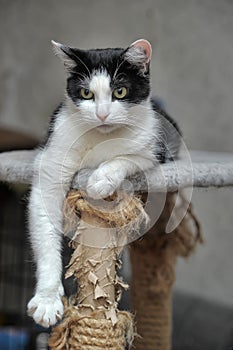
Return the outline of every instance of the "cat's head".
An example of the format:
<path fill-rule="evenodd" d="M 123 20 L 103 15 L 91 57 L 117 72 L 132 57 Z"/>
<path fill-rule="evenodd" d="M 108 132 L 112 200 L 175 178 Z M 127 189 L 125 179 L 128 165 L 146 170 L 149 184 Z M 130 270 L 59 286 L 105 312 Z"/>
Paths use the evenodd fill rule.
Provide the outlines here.
<path fill-rule="evenodd" d="M 152 51 L 150 43 L 143 39 L 136 41 L 127 48 L 82 50 L 65 46 L 56 42 L 52 41 L 56 53 L 63 61 L 68 73 L 67 80 L 67 97 L 72 103 L 75 111 L 77 110 L 77 115 L 81 118 L 80 123 L 86 123 L 91 127 L 98 128 L 99 131 L 105 133 L 110 132 L 122 126 L 132 126 L 136 123 L 143 113 L 143 111 L 145 116 L 150 93 L 150 80 L 149 67 Z"/>

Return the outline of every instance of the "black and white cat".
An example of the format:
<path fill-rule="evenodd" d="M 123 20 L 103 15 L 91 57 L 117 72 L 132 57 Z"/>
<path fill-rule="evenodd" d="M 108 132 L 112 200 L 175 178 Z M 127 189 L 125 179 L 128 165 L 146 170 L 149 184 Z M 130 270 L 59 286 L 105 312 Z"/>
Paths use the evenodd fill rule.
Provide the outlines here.
<path fill-rule="evenodd" d="M 73 177 L 76 172 L 86 168 L 95 169 L 87 182 L 87 191 L 90 196 L 96 198 L 103 198 L 113 193 L 120 185 L 125 178 L 140 170 L 144 172 L 169 159 L 173 159 L 177 156 L 180 140 L 176 124 L 164 113 L 160 111 L 151 97 L 149 66 L 152 52 L 151 46 L 148 41 L 142 39 L 133 43 L 127 48 L 84 50 L 69 47 L 53 42 L 55 52 L 63 61 L 68 74 L 65 100 L 55 112 L 51 120 L 48 142 L 39 151 L 34 164 L 35 169 L 30 199 L 29 210 L 30 235 L 37 267 L 37 283 L 35 295 L 28 304 L 28 311 L 37 323 L 47 327 L 56 323 L 63 313 L 63 305 L 61 299 L 64 292 L 61 280 L 62 269 L 61 254 L 62 228 L 62 207 L 64 198 L 70 186 Z"/>

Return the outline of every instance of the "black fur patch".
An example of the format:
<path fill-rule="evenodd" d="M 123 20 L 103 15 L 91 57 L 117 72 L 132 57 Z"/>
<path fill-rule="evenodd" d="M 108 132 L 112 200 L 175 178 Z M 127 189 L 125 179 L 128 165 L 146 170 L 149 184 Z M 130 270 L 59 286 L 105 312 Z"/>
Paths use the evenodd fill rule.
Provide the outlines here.
<path fill-rule="evenodd" d="M 164 163 L 168 161 L 173 161 L 177 158 L 180 146 L 180 143 L 182 134 L 180 129 L 178 125 L 170 115 L 168 115 L 166 111 L 160 107 L 159 103 L 157 102 L 156 98 L 153 97 L 151 100 L 153 110 L 156 114 L 156 116 L 160 121 L 161 130 L 160 131 L 160 139 L 157 143 L 157 147 L 155 147 L 155 154 L 157 159 L 160 163 Z"/>
<path fill-rule="evenodd" d="M 48 142 L 50 137 L 52 134 L 54 130 L 54 125 L 56 121 L 57 116 L 61 110 L 63 106 L 63 103 L 60 103 L 56 109 L 54 111 L 50 118 L 49 125 L 49 127 L 46 135 L 44 139 L 40 144 L 40 147 L 44 147 Z"/>
<path fill-rule="evenodd" d="M 94 71 L 106 70 L 111 79 L 111 86 L 112 90 L 118 87 L 124 86 L 129 90 L 125 98 L 121 100 L 129 103 L 136 104 L 140 103 L 148 97 L 150 92 L 150 82 L 149 71 L 143 75 L 140 70 L 140 67 L 131 64 L 125 60 L 124 53 L 127 52 L 123 49 L 118 48 L 114 49 L 99 49 L 86 51 L 77 49 L 71 49 L 69 56 L 76 62 L 76 66 L 71 70 L 71 74 L 67 80 L 67 93 L 77 106 L 81 101 L 80 90 L 86 77 L 90 77 Z"/>

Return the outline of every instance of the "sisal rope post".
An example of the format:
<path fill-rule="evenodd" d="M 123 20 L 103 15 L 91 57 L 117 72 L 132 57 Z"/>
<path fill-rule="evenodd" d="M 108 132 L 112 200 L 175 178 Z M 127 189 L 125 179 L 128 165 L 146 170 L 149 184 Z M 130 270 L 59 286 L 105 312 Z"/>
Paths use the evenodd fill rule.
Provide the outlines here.
<path fill-rule="evenodd" d="M 104 349 L 123 350 L 131 346 L 134 334 L 133 319 L 130 313 L 117 310 L 117 304 L 120 298 L 120 289 L 125 284 L 117 277 L 116 270 L 119 263 L 119 254 L 127 241 L 127 237 L 131 231 L 139 228 L 143 221 L 147 220 L 147 216 L 143 208 L 140 198 L 135 196 L 130 197 L 126 194 L 116 195 L 104 202 L 104 207 L 99 206 L 89 198 L 83 191 L 71 190 L 67 196 L 64 207 L 64 230 L 66 234 L 74 233 L 70 243 L 74 251 L 65 277 L 75 276 L 78 280 L 78 294 L 71 299 L 64 301 L 65 310 L 63 319 L 60 324 L 53 328 L 49 341 L 49 345 L 52 350 L 100 350 Z"/>
<path fill-rule="evenodd" d="M 135 340 L 135 345 L 137 350 L 171 350 L 172 312 L 172 287 L 175 280 L 175 264 L 177 256 L 181 256 L 186 257 L 193 252 L 197 242 L 202 242 L 199 223 L 193 213 L 191 205 L 189 205 L 186 215 L 177 228 L 170 234 L 165 233 L 165 229 L 171 214 L 175 202 L 176 194 L 168 193 L 163 211 L 159 219 L 141 241 L 137 241 L 131 244 L 130 249 L 130 255 L 132 267 L 131 293 L 133 309 L 136 314 L 136 325 L 139 336 Z M 183 202 L 186 199 L 182 198 Z"/>
<path fill-rule="evenodd" d="M 118 256 L 132 232 L 138 231 L 142 223 L 146 223 L 148 218 L 143 208 L 143 204 L 139 196 L 128 195 L 123 193 L 116 195 L 104 202 L 107 206 L 99 206 L 88 198 L 84 192 L 74 190 L 69 192 L 64 207 L 65 224 L 64 229 L 65 233 L 73 232 L 70 244 L 74 249 L 66 275 L 68 277 L 74 275 L 79 281 L 78 295 L 68 301 L 64 300 L 65 308 L 64 318 L 60 324 L 53 329 L 49 342 L 50 348 L 54 350 L 98 350 L 102 349 L 123 350 L 132 346 L 134 332 L 132 314 L 117 310 L 117 304 L 120 298 L 119 287 L 124 287 L 124 283 L 117 277 L 116 270 L 118 263 Z M 136 350 L 169 350 L 171 345 L 171 306 L 172 288 L 175 278 L 174 266 L 177 256 L 187 256 L 194 250 L 196 243 L 202 241 L 199 224 L 194 215 L 190 205 L 185 217 L 172 233 L 166 234 L 165 228 L 173 210 L 176 194 L 169 193 L 163 211 L 159 219 L 142 240 L 133 243 L 130 250 L 132 265 L 132 298 L 136 319 L 137 331 L 139 335 L 136 341 Z"/>

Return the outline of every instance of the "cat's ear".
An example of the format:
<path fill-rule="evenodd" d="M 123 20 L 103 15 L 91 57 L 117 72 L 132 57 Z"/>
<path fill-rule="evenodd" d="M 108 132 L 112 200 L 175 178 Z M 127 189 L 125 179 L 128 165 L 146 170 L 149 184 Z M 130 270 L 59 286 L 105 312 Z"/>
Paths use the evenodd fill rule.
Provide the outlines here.
<path fill-rule="evenodd" d="M 64 64 L 65 68 L 68 70 L 70 70 L 76 66 L 77 64 L 75 61 L 75 56 L 71 48 L 69 47 L 54 41 L 53 39 L 51 42 L 53 46 L 53 49 L 56 55 L 61 59 Z"/>
<path fill-rule="evenodd" d="M 151 58 L 152 54 L 152 49 L 151 45 L 147 40 L 143 39 L 139 39 L 131 44 L 125 53 L 125 58 L 129 63 L 137 66 L 141 68 L 142 72 L 145 73 L 148 71 Z"/>

